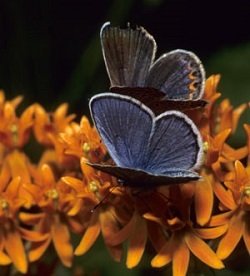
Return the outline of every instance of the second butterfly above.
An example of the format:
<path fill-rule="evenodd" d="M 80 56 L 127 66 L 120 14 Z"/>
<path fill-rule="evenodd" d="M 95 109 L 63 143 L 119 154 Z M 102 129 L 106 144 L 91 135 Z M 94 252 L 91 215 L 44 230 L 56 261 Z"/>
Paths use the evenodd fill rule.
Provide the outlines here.
<path fill-rule="evenodd" d="M 203 107 L 208 103 L 201 99 L 204 91 L 205 81 L 205 72 L 202 64 L 198 57 L 193 53 L 189 51 L 178 49 L 162 55 L 155 62 L 156 47 L 156 43 L 154 39 L 144 28 L 140 27 L 133 29 L 129 26 L 124 29 L 117 27 L 111 27 L 109 22 L 103 25 L 100 35 L 103 55 L 105 62 L 111 85 L 111 91 L 118 94 L 127 95 L 137 99 L 142 102 L 155 112 L 162 112 L 173 109 L 178 110 L 182 110 Z"/>

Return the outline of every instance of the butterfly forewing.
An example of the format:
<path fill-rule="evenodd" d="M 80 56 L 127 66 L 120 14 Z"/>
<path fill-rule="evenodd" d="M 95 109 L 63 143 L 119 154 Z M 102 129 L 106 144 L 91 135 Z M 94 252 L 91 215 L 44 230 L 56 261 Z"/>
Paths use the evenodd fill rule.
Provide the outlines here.
<path fill-rule="evenodd" d="M 152 112 L 147 112 L 142 108 L 138 107 L 141 103 L 134 100 L 132 105 L 130 100 L 132 99 L 110 93 L 102 93 L 93 97 L 90 102 L 90 108 L 95 125 L 114 162 L 119 166 L 134 168 L 138 168 L 138 164 L 142 163 L 141 159 L 145 154 L 145 145 L 149 138 L 151 131 Z"/>
<path fill-rule="evenodd" d="M 155 55 L 156 48 L 156 44 L 152 36 L 144 29 L 140 27 L 133 29 L 128 26 L 125 30 L 118 27 L 111 27 L 109 23 L 105 23 L 102 28 L 100 34 L 103 56 L 105 61 L 106 67 L 110 80 L 112 86 L 127 86 L 132 87 L 139 86 L 143 86 L 149 70 Z"/>

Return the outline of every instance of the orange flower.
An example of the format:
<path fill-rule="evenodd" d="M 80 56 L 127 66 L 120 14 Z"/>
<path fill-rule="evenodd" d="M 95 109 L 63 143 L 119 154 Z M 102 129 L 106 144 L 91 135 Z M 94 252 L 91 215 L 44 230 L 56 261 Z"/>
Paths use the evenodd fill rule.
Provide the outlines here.
<path fill-rule="evenodd" d="M 7 183 L 9 178 L 5 179 L 2 177 L 0 185 L 0 234 L 1 238 L 0 247 L 1 253 L 0 264 L 5 265 L 13 262 L 18 271 L 22 273 L 27 273 L 28 264 L 25 251 L 23 242 L 22 241 L 21 228 L 18 221 L 18 215 L 19 209 L 25 204 L 25 200 L 19 197 L 20 177 L 15 178 L 9 183 Z"/>
<path fill-rule="evenodd" d="M 171 236 L 169 240 L 152 260 L 152 267 L 160 267 L 169 263 L 172 261 L 173 263 L 173 275 L 186 275 L 190 260 L 190 252 L 206 264 L 211 267 L 218 269 L 220 269 L 224 267 L 223 263 L 219 259 L 212 250 L 209 245 L 204 242 L 200 237 L 203 233 L 203 238 L 214 239 L 223 233 L 224 229 L 216 229 L 216 232 L 212 229 L 206 229 L 202 231 L 196 231 L 190 227 L 188 225 L 182 229 L 174 232 Z"/>
<path fill-rule="evenodd" d="M 83 175 L 83 180 L 67 176 L 62 178 L 62 180 L 75 190 L 78 199 L 72 209 L 67 213 L 70 215 L 81 214 L 84 218 L 83 224 L 86 229 L 81 241 L 75 251 L 75 255 L 81 255 L 88 251 L 89 248 L 93 245 L 100 233 L 102 233 L 105 242 L 110 252 L 115 260 L 120 261 L 122 252 L 122 245 L 112 245 L 110 242 L 114 233 L 120 229 L 121 222 L 117 213 L 117 209 L 123 209 L 122 201 L 118 198 L 114 197 L 113 192 L 110 191 L 111 177 L 102 173 L 97 174 L 93 168 L 82 162 L 81 164 Z M 119 207 L 117 208 L 117 203 Z"/>
<path fill-rule="evenodd" d="M 205 108 L 207 108 L 206 111 L 209 111 L 207 117 L 211 117 L 212 111 L 211 113 L 211 108 L 213 107 L 215 102 L 221 95 L 221 93 L 218 93 L 217 90 L 218 85 L 221 77 L 218 73 L 217 75 L 211 75 L 206 81 L 205 89 L 203 98 L 209 102 L 209 105 Z"/>
<path fill-rule="evenodd" d="M 6 102 L 2 107 L 0 111 L 0 139 L 2 144 L 6 147 L 11 149 L 19 147 L 17 148 L 23 147 L 28 140 L 30 135 L 30 131 L 33 125 L 33 121 L 34 107 L 33 105 L 27 108 L 22 114 L 19 119 L 15 113 L 15 109 L 16 103 Z"/>
<path fill-rule="evenodd" d="M 32 173 L 32 165 L 29 160 L 25 154 L 16 149 L 7 153 L 4 157 L 2 167 L 2 175 L 9 181 L 19 176 L 20 180 L 19 194 L 21 198 L 25 199 L 25 207 L 28 208 L 34 203 L 33 199 L 29 193 L 23 188 L 22 184 L 25 183 L 31 183 Z"/>
<path fill-rule="evenodd" d="M 69 127 L 69 123 L 75 118 L 74 114 L 66 116 L 68 106 L 67 104 L 63 104 L 58 107 L 55 111 L 56 112 L 50 113 L 46 112 L 43 107 L 36 103 L 35 108 L 35 116 L 34 133 L 36 138 L 38 142 L 48 147 L 52 147 L 52 142 L 50 136 L 50 135 L 53 136 L 57 137 L 59 133 L 63 132 L 64 131 Z"/>
<path fill-rule="evenodd" d="M 212 137 L 226 129 L 231 129 L 231 132 L 234 133 L 238 123 L 240 117 L 246 108 L 248 104 L 243 104 L 234 110 L 230 103 L 229 99 L 225 99 L 218 105 L 216 105 L 216 102 L 221 95 L 220 93 L 216 92 L 218 84 L 220 79 L 220 75 L 212 75 L 207 79 L 203 98 L 208 101 L 208 105 L 205 106 L 203 110 L 192 110 L 187 113 L 194 121 L 197 124 L 200 131 L 203 136 L 209 135 Z"/>
<path fill-rule="evenodd" d="M 217 128 L 221 131 L 228 128 L 232 129 L 232 133 L 234 133 L 236 129 L 239 119 L 242 113 L 243 113 L 247 106 L 247 104 L 243 104 L 238 107 L 239 108 L 233 109 L 233 108 L 230 104 L 230 103 L 229 99 L 224 99 L 220 104 L 217 111 L 218 112 L 217 116 L 218 120 L 217 124 Z"/>
<path fill-rule="evenodd" d="M 152 242 L 158 252 L 152 261 L 152 267 L 161 267 L 173 261 L 173 275 L 185 275 L 189 265 L 190 251 L 198 258 L 206 264 L 214 268 L 220 269 L 224 267 L 223 263 L 218 258 L 212 250 L 209 245 L 204 242 L 203 239 L 214 239 L 222 235 L 226 231 L 225 226 L 221 226 L 213 229 L 206 229 L 194 228 L 190 211 L 192 199 L 195 191 L 193 184 L 188 184 L 181 186 L 171 186 L 169 191 L 168 208 L 161 208 L 164 206 L 159 199 L 154 203 L 155 207 L 158 202 L 158 208 L 163 209 L 161 217 L 157 217 L 145 212 L 144 217 L 150 220 L 158 223 L 164 227 L 169 236 L 165 242 L 160 247 L 157 241 Z M 196 204 L 196 208 L 202 208 L 205 212 L 206 205 Z M 154 237 L 151 233 L 151 240 L 157 240 L 158 236 Z M 169 209 L 169 213 L 164 215 L 167 209 Z M 148 229 L 152 232 L 152 226 Z M 202 185 L 202 183 L 197 183 L 197 185 Z M 199 212 L 200 216 L 203 213 Z M 159 240 L 162 240 L 161 235 Z"/>
<path fill-rule="evenodd" d="M 216 116 L 216 104 L 215 106 L 216 101 L 221 95 L 221 94 L 217 92 L 217 87 L 220 79 L 220 75 L 211 75 L 206 81 L 205 89 L 203 97 L 204 100 L 208 101 L 208 104 L 202 109 L 198 109 L 192 110 L 185 112 L 196 124 L 198 127 L 200 131 L 203 136 L 210 135 L 214 135 L 214 127 L 216 123 L 217 120 L 215 114 Z"/>
<path fill-rule="evenodd" d="M 38 260 L 47 249 L 51 241 L 52 241 L 58 256 L 65 266 L 71 266 L 73 255 L 73 248 L 70 239 L 69 226 L 74 231 L 81 232 L 81 225 L 73 218 L 67 216 L 66 213 L 71 207 L 71 201 L 74 197 L 71 192 L 71 189 L 61 181 L 56 181 L 52 171 L 48 165 L 42 165 L 41 172 L 35 180 L 36 185 L 26 184 L 24 186 L 32 195 L 36 203 L 43 211 L 43 213 L 37 214 L 33 214 L 21 213 L 21 220 L 28 225 L 34 225 L 36 231 L 42 235 L 49 234 L 45 240 L 32 244 L 29 253 L 29 258 L 31 262 Z"/>
<path fill-rule="evenodd" d="M 4 105 L 7 103 L 11 104 L 14 109 L 19 105 L 23 98 L 22 96 L 19 96 L 15 98 L 10 101 L 6 101 L 5 96 L 5 95 L 4 91 L 0 89 L 0 118 L 2 118 L 3 114 Z"/>
<path fill-rule="evenodd" d="M 64 144 L 65 149 L 64 152 L 66 154 L 75 156 L 80 159 L 80 158 L 84 157 L 90 162 L 98 163 L 102 160 L 106 153 L 106 149 L 104 145 L 101 141 L 96 129 L 90 125 L 89 121 L 84 115 L 81 120 L 80 125 L 72 124 L 72 132 L 67 132 L 61 133 L 60 137 Z"/>
<path fill-rule="evenodd" d="M 248 157 L 247 164 L 250 165 L 250 125 L 244 124 L 244 128 L 247 134 L 247 144 L 246 142 L 247 146 L 246 144 L 248 151 Z"/>
<path fill-rule="evenodd" d="M 213 138 L 208 135 L 204 138 L 205 164 L 207 167 L 211 167 L 213 172 L 217 176 L 219 180 L 224 181 L 226 178 L 228 173 L 232 170 L 233 162 L 239 159 L 244 159 L 247 155 L 248 151 L 247 147 L 243 147 L 235 150 L 226 143 L 226 141 L 231 133 L 231 129 L 226 129 L 218 133 L 214 138 Z"/>
<path fill-rule="evenodd" d="M 78 212 L 90 213 L 92 209 L 96 206 L 105 195 L 109 193 L 110 184 L 108 181 L 100 182 L 103 180 L 98 175 L 95 170 L 91 167 L 82 162 L 81 165 L 83 180 L 69 176 L 62 177 L 62 181 L 63 181 L 73 189 L 76 193 L 75 203 L 71 209 L 67 214 L 74 215 L 80 213 Z M 83 209 L 84 206 L 84 211 Z"/>
<path fill-rule="evenodd" d="M 214 197 L 213 184 L 215 180 L 215 176 L 211 173 L 208 173 L 207 169 L 203 168 L 201 171 L 202 180 L 198 182 L 196 182 L 195 188 L 195 192 L 194 201 L 195 205 L 194 207 L 196 216 L 196 220 L 199 225 L 204 226 L 210 219 L 212 214 L 214 203 Z"/>
<path fill-rule="evenodd" d="M 220 185 L 217 189 L 217 196 L 221 203 L 221 208 L 224 210 L 229 210 L 225 213 L 219 214 L 213 217 L 210 222 L 210 226 L 221 225 L 228 225 L 228 230 L 222 238 L 220 242 L 217 250 L 217 254 L 220 259 L 224 259 L 228 257 L 232 252 L 242 237 L 245 243 L 248 253 L 250 253 L 250 243 L 249 222 L 248 215 L 249 217 L 250 203 L 249 197 L 250 177 L 250 167 L 245 168 L 240 161 L 235 161 L 235 176 L 233 181 L 226 181 L 225 186 L 229 189 L 227 190 Z"/>

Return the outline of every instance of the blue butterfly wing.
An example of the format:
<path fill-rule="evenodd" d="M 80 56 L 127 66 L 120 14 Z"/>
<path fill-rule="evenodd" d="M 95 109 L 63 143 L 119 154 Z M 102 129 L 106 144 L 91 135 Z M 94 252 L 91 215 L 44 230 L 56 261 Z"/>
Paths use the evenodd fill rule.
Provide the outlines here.
<path fill-rule="evenodd" d="M 93 120 L 102 140 L 106 146 L 111 157 L 117 165 L 117 166 L 126 167 L 137 169 L 142 162 L 141 160 L 146 152 L 145 144 L 146 144 L 150 137 L 153 113 L 147 107 L 141 108 L 142 103 L 132 98 L 114 94 L 112 93 L 104 93 L 94 96 L 90 101 L 90 108 Z"/>
<path fill-rule="evenodd" d="M 155 61 L 150 69 L 145 85 L 146 86 L 157 88 L 166 94 L 166 99 L 179 100 L 196 100 L 201 98 L 203 94 L 204 90 L 205 80 L 205 72 L 202 64 L 198 57 L 194 53 L 184 50 L 175 50 L 165 54 Z"/>
<path fill-rule="evenodd" d="M 100 35 L 103 55 L 106 67 L 109 77 L 112 86 L 128 86 L 130 87 L 143 86 L 150 67 L 151 66 L 155 56 L 156 44 L 152 36 L 144 29 L 140 27 L 133 29 L 128 26 L 125 30 L 118 27 L 111 27 L 109 23 L 105 23 L 101 29 Z"/>
<path fill-rule="evenodd" d="M 109 93 L 102 93 L 93 97 L 90 102 L 90 108 L 93 120 L 101 137 L 109 152 L 111 157 L 118 166 L 112 166 L 87 163 L 95 168 L 124 180 L 128 186 L 150 186 L 182 183 L 199 179 L 199 175 L 192 171 L 198 164 L 201 159 L 201 139 L 197 129 L 188 117 L 181 113 L 176 111 L 168 111 L 156 117 L 150 109 L 138 101 L 130 97 Z"/>
<path fill-rule="evenodd" d="M 176 111 L 168 111 L 163 113 L 154 119 L 151 135 L 148 144 L 147 151 L 144 157 L 143 165 L 142 169 L 148 172 L 156 174 L 170 176 L 168 177 L 188 176 L 190 172 L 198 167 L 202 159 L 202 140 L 199 132 L 197 128 L 191 120 L 187 116 L 180 112 Z"/>

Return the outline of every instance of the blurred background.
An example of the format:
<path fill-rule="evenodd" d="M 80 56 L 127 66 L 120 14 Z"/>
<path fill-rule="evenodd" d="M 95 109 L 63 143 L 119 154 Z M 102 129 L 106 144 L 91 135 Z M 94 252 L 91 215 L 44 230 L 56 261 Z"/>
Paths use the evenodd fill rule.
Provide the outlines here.
<path fill-rule="evenodd" d="M 109 87 L 109 82 L 102 57 L 99 36 L 100 29 L 104 22 L 109 21 L 114 25 L 126 26 L 127 21 L 134 25 L 141 25 L 153 35 L 158 45 L 157 57 L 165 52 L 178 48 L 194 51 L 201 59 L 205 67 L 207 77 L 213 74 L 222 74 L 219 90 L 222 94 L 222 98 L 230 98 L 232 104 L 236 107 L 242 103 L 250 100 L 250 12 L 247 1 L 218 1 L 144 0 L 135 1 L 131 0 L 35 0 L 0 0 L 0 89 L 5 90 L 7 100 L 21 94 L 25 96 L 22 106 L 26 107 L 35 102 L 39 102 L 48 110 L 53 110 L 61 103 L 68 102 L 70 107 L 69 111 L 78 115 L 78 119 L 84 114 L 89 115 L 88 106 L 88 100 L 92 95 L 107 91 Z M 114 269 L 112 275 L 139 275 L 137 269 L 130 271 L 126 270 L 124 265 L 115 264 L 110 258 L 103 245 L 85 256 L 76 259 L 93 275 L 111 275 L 110 269 Z M 237 137 L 231 142 L 239 146 L 245 144 L 245 134 L 242 127 L 243 122 L 250 124 L 250 111 L 246 110 L 241 120 Z M 104 272 L 98 274 L 99 269 Z"/>

